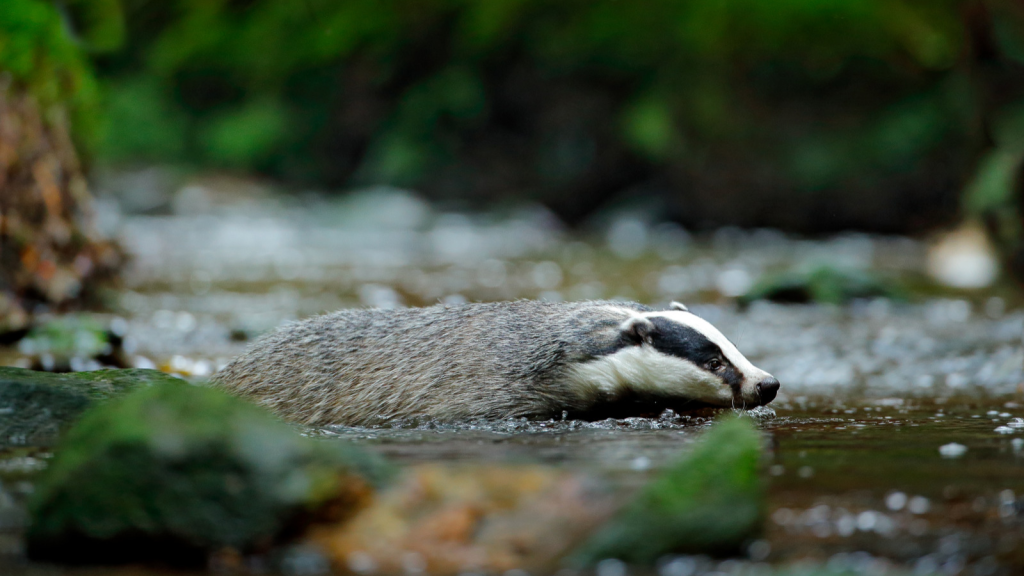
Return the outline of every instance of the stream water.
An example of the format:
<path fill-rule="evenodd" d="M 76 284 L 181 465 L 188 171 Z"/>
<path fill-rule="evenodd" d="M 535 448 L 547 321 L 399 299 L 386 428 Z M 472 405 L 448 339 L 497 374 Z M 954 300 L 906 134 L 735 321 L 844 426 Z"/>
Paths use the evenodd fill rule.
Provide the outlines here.
<path fill-rule="evenodd" d="M 1024 490 L 1024 407 L 1013 402 L 965 400 L 900 402 L 892 398 L 871 402 L 822 399 L 801 404 L 783 403 L 755 414 L 772 447 L 768 462 L 770 520 L 764 541 L 755 552 L 774 562 L 815 561 L 837 569 L 875 573 L 900 564 L 921 573 L 954 573 L 995 574 L 1020 569 L 1024 560 L 1021 526 Z M 590 423 L 572 422 L 508 422 L 488 427 L 440 427 L 405 430 L 326 429 L 319 433 L 363 443 L 399 462 L 448 461 L 502 461 L 535 462 L 574 467 L 596 467 L 639 483 L 675 456 L 698 435 L 706 420 L 666 417 Z"/>
<path fill-rule="evenodd" d="M 133 363 L 202 379 L 243 349 L 254 336 L 282 322 L 346 306 L 400 306 L 471 300 L 625 298 L 661 305 L 679 299 L 720 328 L 759 366 L 775 374 L 784 385 L 776 403 L 753 414 L 766 435 L 769 518 L 765 534 L 744 562 L 686 558 L 662 568 L 662 576 L 763 571 L 765 562 L 798 571 L 822 566 L 865 575 L 901 569 L 917 574 L 1010 574 L 1024 571 L 1024 314 L 1017 295 L 997 288 L 977 295 L 923 291 L 903 303 L 878 298 L 840 306 L 757 302 L 743 309 L 732 301 L 765 272 L 826 262 L 922 282 L 926 246 L 911 239 L 850 235 L 815 241 L 794 239 L 773 231 L 724 230 L 698 239 L 673 225 L 650 225 L 640 213 L 623 213 L 589 235 L 566 233 L 541 209 L 523 209 L 486 217 L 440 212 L 407 194 L 386 189 L 337 201 L 281 199 L 257 189 L 208 182 L 184 187 L 146 214 L 127 212 L 110 197 L 100 205 L 102 221 L 133 253 L 134 263 L 109 321 L 117 327 Z M 397 429 L 321 428 L 308 433 L 362 444 L 398 462 L 526 462 L 595 470 L 637 486 L 686 449 L 709 423 L 707 418 L 665 414 L 661 418 L 595 422 L 506 422 Z M 31 486 L 31 473 L 45 464 L 45 453 L 8 452 L 0 462 L 0 520 L 8 531 L 20 521 L 12 507 Z M 0 352 L 7 364 L 27 364 L 23 351 Z M 1 553 L 16 554 L 16 540 L 0 538 Z"/>

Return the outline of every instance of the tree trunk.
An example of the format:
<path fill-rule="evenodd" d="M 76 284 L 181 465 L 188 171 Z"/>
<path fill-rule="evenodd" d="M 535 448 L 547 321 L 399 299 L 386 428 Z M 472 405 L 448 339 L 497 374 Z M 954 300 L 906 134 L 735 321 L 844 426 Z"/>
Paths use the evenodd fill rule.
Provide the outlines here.
<path fill-rule="evenodd" d="M 116 245 L 99 237 L 92 225 L 91 198 L 70 134 L 66 112 L 59 107 L 41 110 L 34 97 L 0 80 L 0 333 L 28 327 L 34 314 L 49 311 L 65 311 L 96 302 L 96 288 L 113 279 L 124 257 Z"/>

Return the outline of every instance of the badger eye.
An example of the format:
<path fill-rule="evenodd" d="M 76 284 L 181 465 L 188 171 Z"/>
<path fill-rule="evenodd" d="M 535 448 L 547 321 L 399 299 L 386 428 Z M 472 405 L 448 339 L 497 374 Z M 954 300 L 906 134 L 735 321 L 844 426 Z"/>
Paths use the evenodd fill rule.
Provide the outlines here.
<path fill-rule="evenodd" d="M 713 359 L 707 362 L 706 366 L 709 371 L 717 371 L 723 367 L 723 365 L 721 361 L 717 359 Z"/>

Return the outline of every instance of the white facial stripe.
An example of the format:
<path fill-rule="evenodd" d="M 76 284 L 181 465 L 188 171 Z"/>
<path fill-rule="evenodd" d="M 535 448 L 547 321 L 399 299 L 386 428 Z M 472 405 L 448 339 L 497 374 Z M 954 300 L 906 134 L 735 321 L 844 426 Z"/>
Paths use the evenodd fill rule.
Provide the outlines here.
<path fill-rule="evenodd" d="M 620 392 L 629 389 L 639 392 L 666 394 L 723 406 L 731 405 L 733 398 L 731 389 L 723 384 L 719 378 L 688 361 L 661 353 L 648 345 L 626 347 L 615 353 L 573 367 L 568 378 L 579 393 L 587 397 L 594 397 L 600 393 L 615 395 Z"/>
<path fill-rule="evenodd" d="M 759 380 L 767 376 L 766 372 L 757 368 L 712 324 L 690 312 L 672 310 L 668 311 L 651 312 L 643 315 L 647 317 L 663 317 L 671 321 L 691 327 L 699 332 L 720 348 L 727 359 L 747 378 L 755 378 Z"/>

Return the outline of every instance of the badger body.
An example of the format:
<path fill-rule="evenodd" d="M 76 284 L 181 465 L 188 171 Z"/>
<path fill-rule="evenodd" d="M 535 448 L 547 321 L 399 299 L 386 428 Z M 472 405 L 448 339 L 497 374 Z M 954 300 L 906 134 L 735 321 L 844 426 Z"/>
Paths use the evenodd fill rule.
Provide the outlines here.
<path fill-rule="evenodd" d="M 348 309 L 290 324 L 258 340 L 251 348 L 214 376 L 215 384 L 258 403 L 288 419 L 307 424 L 376 425 L 429 420 L 445 422 L 516 417 L 543 418 L 562 416 L 589 418 L 657 413 L 666 408 L 685 409 L 707 406 L 753 407 L 772 401 L 779 386 L 777 380 L 755 367 L 714 327 L 675 302 L 671 310 L 658 311 L 638 304 L 602 301 L 563 303 L 519 301 L 400 309 Z"/>

